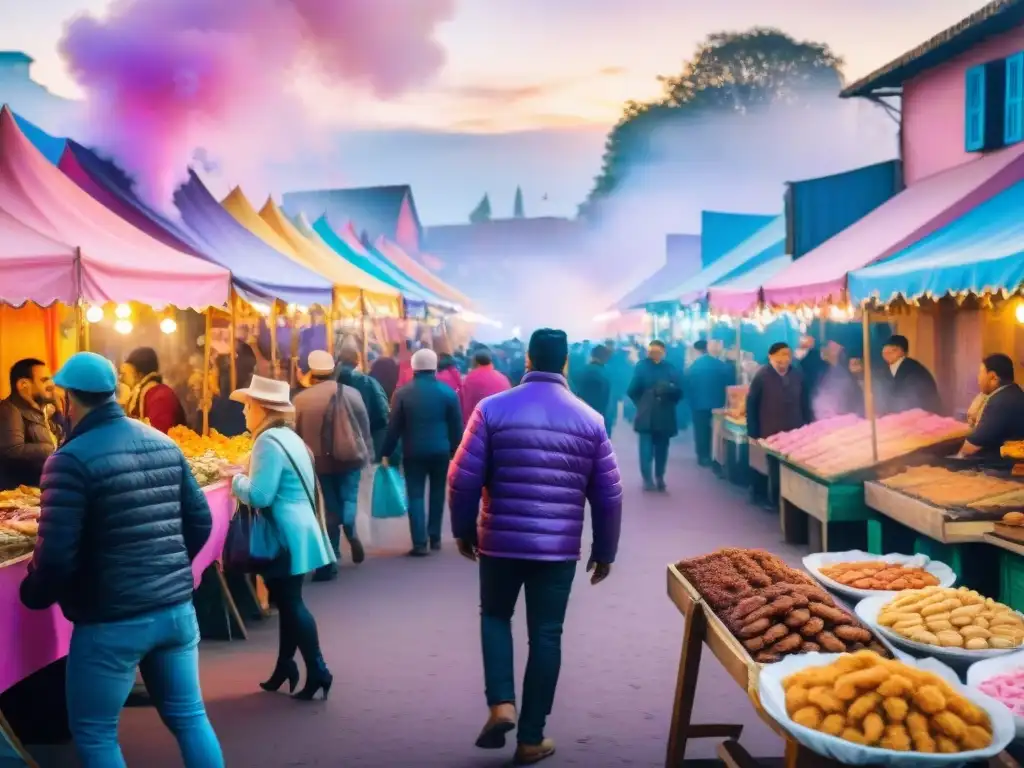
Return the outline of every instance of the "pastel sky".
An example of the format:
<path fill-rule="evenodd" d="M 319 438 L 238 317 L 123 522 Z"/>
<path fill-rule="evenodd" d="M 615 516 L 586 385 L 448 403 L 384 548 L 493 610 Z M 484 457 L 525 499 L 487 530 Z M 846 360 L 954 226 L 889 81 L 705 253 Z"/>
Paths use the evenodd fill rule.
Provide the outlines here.
<path fill-rule="evenodd" d="M 766 25 L 778 27 L 795 37 L 825 42 L 846 59 L 846 77 L 854 80 L 986 4 L 981 0 L 580 0 L 459 0 L 456 17 L 438 30 L 449 60 L 435 85 L 393 103 L 378 103 L 362 95 L 347 93 L 343 99 L 323 86 L 305 85 L 302 90 L 326 122 L 362 126 L 402 127 L 478 133 L 609 125 L 616 120 L 626 99 L 646 99 L 659 93 L 658 75 L 678 72 L 681 63 L 708 32 Z M 0 0 L 0 49 L 23 49 L 36 59 L 34 77 L 61 95 L 79 95 L 55 50 L 65 21 L 79 12 L 102 13 L 111 0 Z"/>

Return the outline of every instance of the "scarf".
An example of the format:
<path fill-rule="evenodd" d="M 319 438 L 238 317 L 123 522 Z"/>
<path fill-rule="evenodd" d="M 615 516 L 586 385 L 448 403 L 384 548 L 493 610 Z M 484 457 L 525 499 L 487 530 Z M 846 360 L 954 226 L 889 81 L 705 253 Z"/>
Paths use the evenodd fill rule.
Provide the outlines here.
<path fill-rule="evenodd" d="M 152 388 L 162 383 L 162 378 L 159 373 L 151 373 L 141 379 L 139 383 L 131 390 L 125 409 L 127 413 L 130 417 L 145 421 L 145 408 L 144 401 L 145 397 Z"/>

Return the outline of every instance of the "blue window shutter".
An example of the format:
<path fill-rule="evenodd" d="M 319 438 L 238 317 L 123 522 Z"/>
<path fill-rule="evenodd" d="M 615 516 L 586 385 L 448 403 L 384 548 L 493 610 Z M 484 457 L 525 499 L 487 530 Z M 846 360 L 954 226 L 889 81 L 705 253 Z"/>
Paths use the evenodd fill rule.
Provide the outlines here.
<path fill-rule="evenodd" d="M 969 153 L 984 150 L 985 138 L 985 104 L 986 74 L 984 65 L 979 65 L 966 70 L 965 115 L 965 148 Z"/>
<path fill-rule="evenodd" d="M 1004 143 L 1009 144 L 1019 142 L 1024 138 L 1024 52 L 1012 55 L 1006 59 L 1005 105 L 1004 120 Z"/>

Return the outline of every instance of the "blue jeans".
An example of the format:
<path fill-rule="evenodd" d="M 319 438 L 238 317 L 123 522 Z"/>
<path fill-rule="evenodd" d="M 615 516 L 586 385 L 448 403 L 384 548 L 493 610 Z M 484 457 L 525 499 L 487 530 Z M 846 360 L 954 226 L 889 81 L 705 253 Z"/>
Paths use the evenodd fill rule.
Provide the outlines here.
<path fill-rule="evenodd" d="M 425 549 L 429 542 L 440 543 L 447 488 L 448 455 L 435 457 L 423 458 L 406 457 L 404 466 L 411 536 L 414 548 Z M 427 494 L 427 485 L 429 481 L 429 498 Z M 429 507 L 429 519 L 427 513 Z"/>
<path fill-rule="evenodd" d="M 136 668 L 140 670 L 148 692 L 163 721 L 177 739 L 185 768 L 223 768 L 224 760 L 219 743 L 205 711 L 200 685 L 198 655 L 199 631 L 193 604 L 189 602 L 122 621 L 88 625 L 81 624 L 74 626 L 67 664 L 66 694 L 69 722 L 81 768 L 123 768 L 126 764 L 118 744 L 118 726 L 120 714 L 135 682 Z"/>
<path fill-rule="evenodd" d="M 529 651 L 518 723 L 518 742 L 532 746 L 543 741 L 546 718 L 552 709 L 561 663 L 561 635 L 571 588 L 577 565 L 577 561 L 541 561 L 483 556 L 479 558 L 480 566 L 481 629 L 486 697 L 489 706 L 515 702 L 514 659 L 511 620 L 520 591 L 525 587 Z"/>
<path fill-rule="evenodd" d="M 660 482 L 664 480 L 667 462 L 670 439 L 668 435 L 644 433 L 639 435 L 639 450 L 641 474 L 645 484 L 650 485 L 656 480 Z"/>
<path fill-rule="evenodd" d="M 326 517 L 326 529 L 330 543 L 339 562 L 341 557 L 340 538 L 342 529 L 349 543 L 358 539 L 355 529 L 358 507 L 358 499 L 361 469 L 357 469 L 350 472 L 318 475 L 324 497 Z M 337 572 L 337 564 L 332 564 L 324 569 Z"/>

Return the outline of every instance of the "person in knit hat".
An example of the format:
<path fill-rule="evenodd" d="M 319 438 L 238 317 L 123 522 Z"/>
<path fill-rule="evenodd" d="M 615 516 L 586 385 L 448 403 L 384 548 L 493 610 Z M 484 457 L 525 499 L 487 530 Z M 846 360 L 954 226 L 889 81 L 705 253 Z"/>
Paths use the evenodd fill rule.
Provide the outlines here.
<path fill-rule="evenodd" d="M 412 542 L 411 556 L 420 557 L 440 549 L 449 463 L 461 440 L 463 425 L 461 409 L 458 397 L 452 388 L 437 379 L 438 357 L 432 349 L 424 348 L 414 353 L 411 359 L 412 381 L 396 390 L 386 436 L 381 449 L 381 460 L 384 464 L 394 455 L 401 440 L 409 511 L 409 519 Z M 429 501 L 426 493 L 429 481 Z"/>

